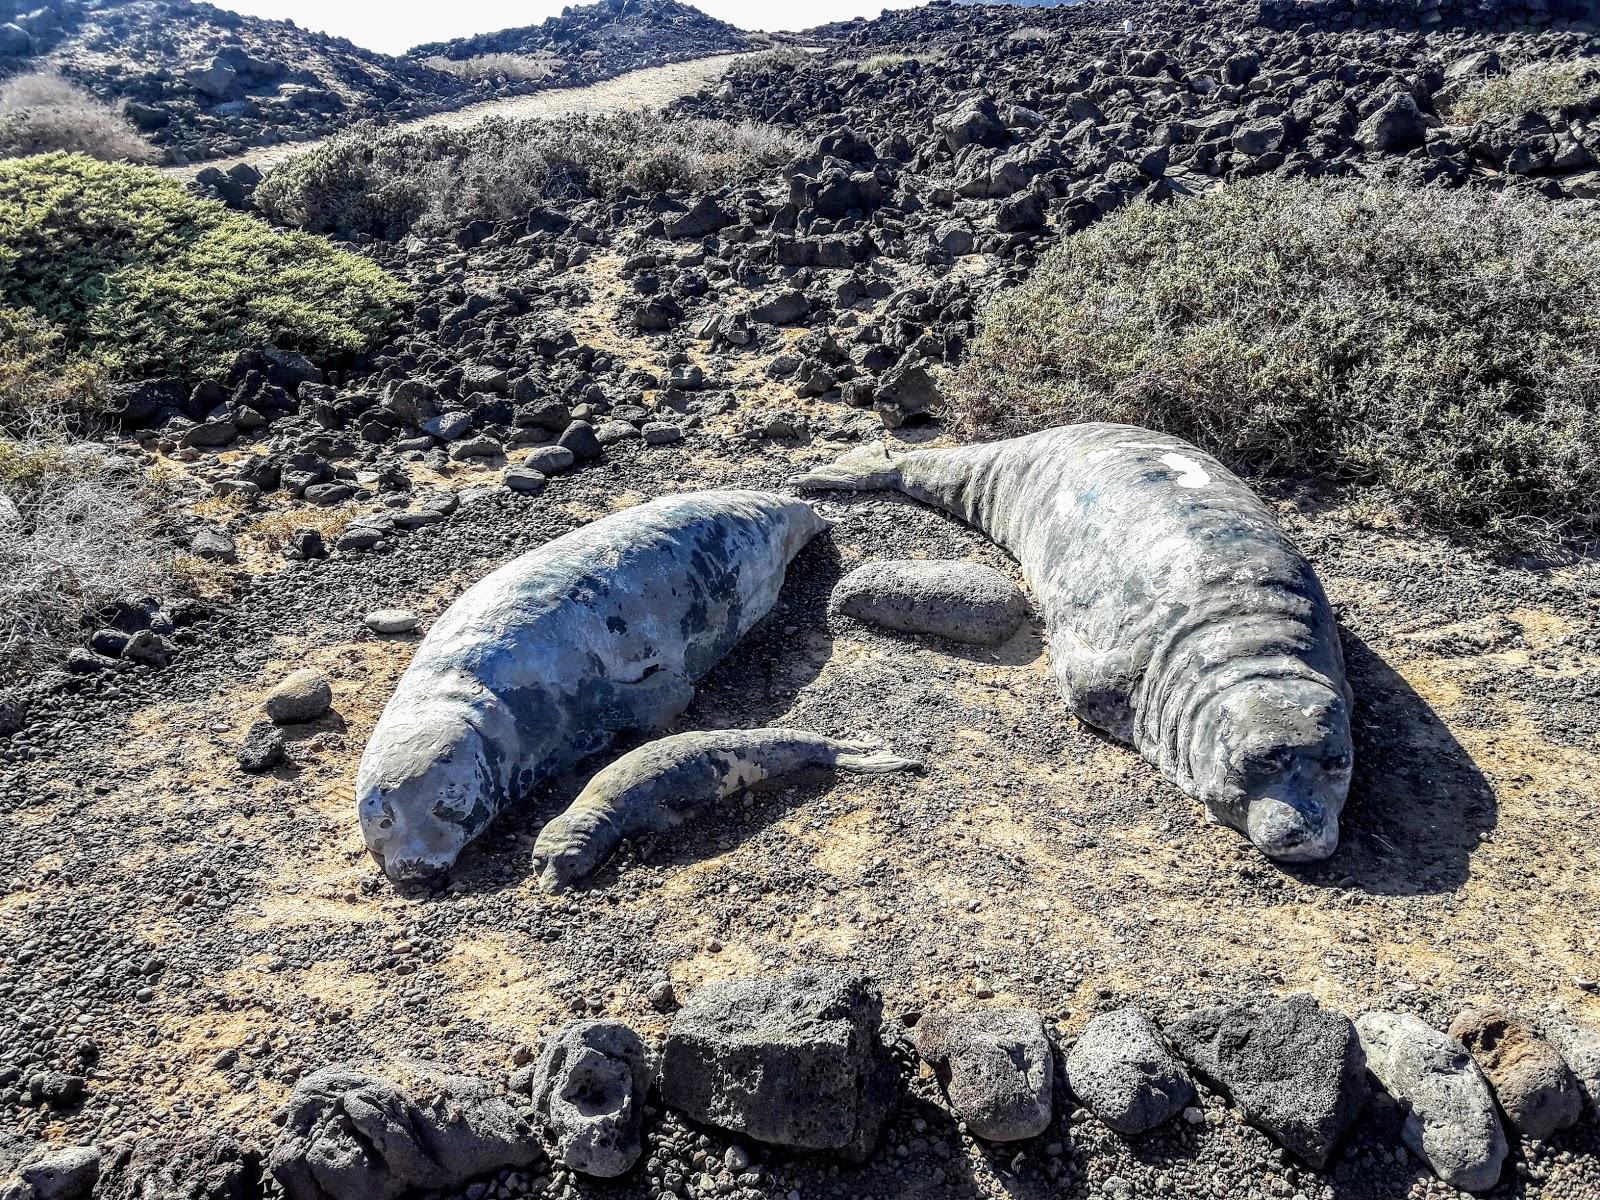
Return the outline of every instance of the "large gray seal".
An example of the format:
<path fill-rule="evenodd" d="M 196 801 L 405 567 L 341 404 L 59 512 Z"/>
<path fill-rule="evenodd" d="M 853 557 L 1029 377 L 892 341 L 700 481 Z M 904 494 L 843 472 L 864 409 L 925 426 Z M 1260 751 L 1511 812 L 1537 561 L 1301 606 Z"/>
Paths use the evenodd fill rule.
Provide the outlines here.
<path fill-rule="evenodd" d="M 760 491 L 687 492 L 610 515 L 514 559 L 464 592 L 429 631 L 383 712 L 363 754 L 356 782 L 359 818 L 368 848 L 394 880 L 421 879 L 444 872 L 498 812 L 556 774 L 608 746 L 618 732 L 656 730 L 688 706 L 698 681 L 774 604 L 793 556 L 827 523 L 802 501 Z"/>
<path fill-rule="evenodd" d="M 1245 833 L 1262 852 L 1279 861 L 1315 861 L 1333 854 L 1351 773 L 1350 695 L 1334 616 L 1319 581 L 1260 499 L 1215 459 L 1180 439 L 1133 426 L 1087 422 L 988 444 L 892 453 L 881 444 L 859 448 L 795 481 L 800 488 L 896 489 L 973 523 L 1017 558 L 1045 616 L 1049 659 L 1071 709 L 1080 719 L 1132 745 L 1183 791 L 1203 802 L 1211 818 Z"/>
<path fill-rule="evenodd" d="M 670 830 L 722 799 L 761 781 L 821 766 L 862 773 L 880 773 L 920 769 L 920 763 L 867 743 L 842 741 L 797 729 L 780 727 L 690 732 L 662 738 L 635 749 L 597 773 L 568 808 L 543 828 L 531 853 L 542 890 L 555 892 L 595 870 L 622 840 L 646 833 Z"/>

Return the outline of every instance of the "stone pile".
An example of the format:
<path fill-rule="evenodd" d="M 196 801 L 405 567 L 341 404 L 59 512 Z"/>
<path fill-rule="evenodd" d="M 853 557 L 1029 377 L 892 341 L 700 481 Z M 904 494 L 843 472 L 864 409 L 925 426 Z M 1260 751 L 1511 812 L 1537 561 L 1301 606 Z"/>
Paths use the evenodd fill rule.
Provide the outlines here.
<path fill-rule="evenodd" d="M 905 1087 L 902 1047 L 909 1043 L 964 1131 L 990 1145 L 1048 1138 L 1075 1102 L 1122 1137 L 1141 1137 L 1175 1119 L 1205 1120 L 1191 1074 L 1228 1098 L 1245 1118 L 1313 1170 L 1325 1167 L 1376 1089 L 1400 1107 L 1404 1146 L 1448 1184 L 1466 1192 L 1485 1193 L 1500 1180 L 1509 1148 L 1501 1113 L 1520 1138 L 1545 1138 L 1577 1120 L 1586 1094 L 1592 1105 L 1599 1031 L 1558 1012 L 1536 1025 L 1496 1010 L 1467 1010 L 1446 1035 L 1407 1013 L 1369 1012 L 1355 1023 L 1304 995 L 1203 1008 L 1159 1026 L 1133 1006 L 1101 1012 L 1067 1046 L 1036 1011 L 997 1007 L 917 1013 L 904 1037 L 885 1026 L 879 992 L 871 979 L 831 969 L 803 969 L 787 975 L 707 984 L 677 1010 L 656 1055 L 619 1020 L 578 1020 L 553 1032 L 534 1063 L 513 1074 L 511 1099 L 488 1083 L 421 1066 L 398 1082 L 353 1066 L 333 1066 L 304 1077 L 295 1088 L 263 1167 L 289 1200 L 381 1200 L 424 1188 L 451 1193 L 484 1176 L 516 1177 L 560 1168 L 602 1180 L 627 1174 L 645 1157 L 651 1097 L 700 1126 L 784 1152 L 829 1152 L 859 1164 L 873 1155 Z M 67 1200 L 86 1195 L 103 1169 L 101 1150 L 80 1147 L 33 1153 L 22 1159 L 6 1200 Z M 748 1170 L 751 1155 L 736 1147 L 726 1152 L 731 1169 Z M 1540 1029 L 1548 1029 L 1575 1060 L 1570 1066 Z M 234 1181 L 248 1157 L 228 1152 Z M 126 1154 L 113 1151 L 110 1169 L 126 1170 Z"/>

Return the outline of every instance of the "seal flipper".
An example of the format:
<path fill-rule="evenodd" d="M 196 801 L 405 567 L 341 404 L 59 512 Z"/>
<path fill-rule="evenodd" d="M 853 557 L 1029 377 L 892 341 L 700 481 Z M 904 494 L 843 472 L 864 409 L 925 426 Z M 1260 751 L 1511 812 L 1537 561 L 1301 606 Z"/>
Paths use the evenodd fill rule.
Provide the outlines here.
<path fill-rule="evenodd" d="M 833 463 L 816 467 L 791 478 L 790 485 L 800 490 L 893 490 L 899 488 L 902 479 L 895 457 L 882 441 L 851 449 Z"/>
<path fill-rule="evenodd" d="M 833 756 L 833 765 L 842 770 L 867 774 L 888 773 L 904 771 L 920 772 L 925 769 L 922 760 L 903 757 L 885 748 L 867 743 L 838 743 L 838 749 Z"/>
<path fill-rule="evenodd" d="M 1069 627 L 1061 626 L 1051 632 L 1049 638 L 1049 657 L 1070 709 L 1084 722 L 1130 745 L 1134 743 L 1134 725 L 1131 701 L 1140 673 L 1134 654 L 1128 650 L 1100 650 L 1088 643 Z"/>

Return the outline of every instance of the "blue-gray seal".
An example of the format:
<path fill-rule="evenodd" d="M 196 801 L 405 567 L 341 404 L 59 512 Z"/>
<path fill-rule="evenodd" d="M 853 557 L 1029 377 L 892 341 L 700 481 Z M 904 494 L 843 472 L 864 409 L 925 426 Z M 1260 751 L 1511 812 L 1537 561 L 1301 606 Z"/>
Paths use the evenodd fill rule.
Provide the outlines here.
<path fill-rule="evenodd" d="M 891 451 L 881 443 L 859 448 L 794 480 L 801 489 L 899 490 L 974 524 L 1016 557 L 1045 617 L 1049 659 L 1070 708 L 1083 721 L 1133 746 L 1184 792 L 1202 801 L 1210 818 L 1245 833 L 1264 854 L 1281 861 L 1318 861 L 1334 853 L 1352 769 L 1351 700 L 1335 618 L 1318 578 L 1257 495 L 1212 457 L 1181 439 L 1133 426 L 1086 422 L 1007 440 L 950 449 Z"/>
<path fill-rule="evenodd" d="M 356 777 L 358 812 L 367 847 L 397 882 L 444 873 L 499 812 L 560 772 L 608 747 L 617 733 L 657 730 L 689 705 L 697 681 L 773 606 L 793 556 L 827 523 L 803 501 L 766 492 L 727 490 L 679 494 L 612 514 L 518 557 L 479 581 L 450 606 L 423 640 L 369 739 Z"/>

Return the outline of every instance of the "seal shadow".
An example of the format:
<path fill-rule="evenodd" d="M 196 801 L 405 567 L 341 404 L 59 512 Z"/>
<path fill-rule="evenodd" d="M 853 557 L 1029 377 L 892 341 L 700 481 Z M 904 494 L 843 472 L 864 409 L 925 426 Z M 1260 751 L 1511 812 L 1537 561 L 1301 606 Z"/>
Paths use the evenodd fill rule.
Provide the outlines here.
<path fill-rule="evenodd" d="M 1406 896 L 1443 893 L 1459 889 L 1469 878 L 1472 853 L 1497 823 L 1497 799 L 1490 784 L 1467 751 L 1425 699 L 1359 635 L 1341 627 L 1348 676 L 1355 698 L 1352 726 L 1356 762 L 1350 796 L 1341 819 L 1341 847 L 1328 862 L 1288 870 L 1309 884 L 1354 887 L 1373 894 Z"/>
<path fill-rule="evenodd" d="M 456 889 L 482 893 L 518 885 L 532 874 L 531 840 L 549 820 L 564 810 L 599 769 L 641 745 L 671 733 L 722 728 L 754 728 L 766 725 L 788 711 L 801 691 L 820 675 L 832 655 L 833 637 L 827 625 L 827 602 L 843 571 L 842 560 L 829 530 L 816 536 L 790 563 L 780 595 L 770 611 L 697 683 L 695 700 L 667 729 L 618 737 L 613 745 L 497 817 L 489 832 L 466 847 L 450 877 Z M 714 838 L 747 837 L 757 831 L 745 816 L 719 821 L 709 812 L 675 830 L 650 837 L 652 862 L 692 864 L 707 855 L 706 845 Z M 619 865 L 635 860 L 638 851 L 625 842 L 615 855 L 575 888 L 580 891 L 616 883 Z M 762 803 L 723 811 L 757 812 L 766 824 L 782 816 L 781 806 Z M 800 786 L 825 777 L 811 771 L 773 782 Z M 525 846 L 507 849 L 520 838 Z"/>

